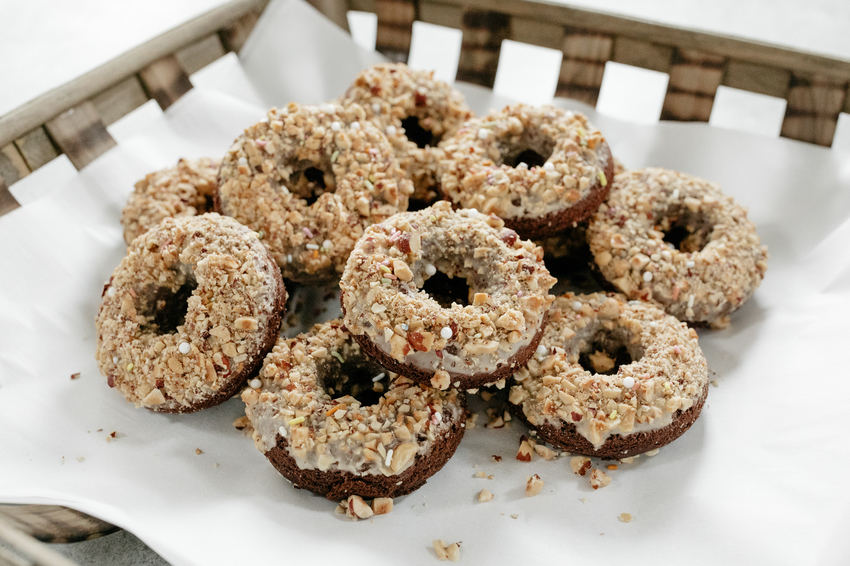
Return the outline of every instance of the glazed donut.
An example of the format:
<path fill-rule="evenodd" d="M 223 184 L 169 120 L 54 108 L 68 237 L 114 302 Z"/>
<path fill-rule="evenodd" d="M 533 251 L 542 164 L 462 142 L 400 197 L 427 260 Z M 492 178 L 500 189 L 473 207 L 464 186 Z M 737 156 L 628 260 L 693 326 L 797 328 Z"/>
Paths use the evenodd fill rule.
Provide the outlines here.
<path fill-rule="evenodd" d="M 470 120 L 441 146 L 444 153 L 438 167 L 443 195 L 458 207 L 474 208 L 486 214 L 495 214 L 500 217 L 523 238 L 538 238 L 554 235 L 590 216 L 609 193 L 609 180 L 613 178 L 613 158 L 602 134 L 591 125 L 583 115 L 548 106 L 534 108 L 518 103 L 479 119 Z"/>
<path fill-rule="evenodd" d="M 659 168 L 648 168 L 626 172 L 615 177 L 608 201 L 601 206 L 590 222 L 587 235 L 596 266 L 607 281 L 630 298 L 652 301 L 674 317 L 690 323 L 707 323 L 721 327 L 728 324 L 728 314 L 740 307 L 761 283 L 767 268 L 768 250 L 761 244 L 754 225 L 747 217 L 746 210 L 720 191 L 717 185 L 689 175 Z"/>
<path fill-rule="evenodd" d="M 255 445 L 281 474 L 296 486 L 338 501 L 352 495 L 367 497 L 395 497 L 407 494 L 420 487 L 449 460 L 463 436 L 466 413 L 465 399 L 455 390 L 443 391 L 417 386 L 407 379 L 388 372 L 364 353 L 339 320 L 313 326 L 310 332 L 291 339 L 281 338 L 265 360 L 256 389 L 247 388 L 242 395 L 247 415 L 253 426 Z"/>
<path fill-rule="evenodd" d="M 221 403 L 236 393 L 260 366 L 263 358 L 275 343 L 286 296 L 280 273 L 269 253 L 252 231 L 232 219 L 211 213 L 200 216 L 167 219 L 132 242 L 125 256 L 106 285 L 96 322 L 98 336 L 96 354 L 97 363 L 109 386 L 115 388 L 136 405 L 160 412 L 192 412 Z"/>
<path fill-rule="evenodd" d="M 508 396 L 515 413 L 548 442 L 574 453 L 610 459 L 622 459 L 664 446 L 682 435 L 699 416 L 708 393 L 708 373 L 706 360 L 698 344 L 696 332 L 649 303 L 635 301 L 625 302 L 621 295 L 607 294 L 576 295 L 569 293 L 556 299 L 549 315 L 549 323 L 534 358 L 514 375 L 515 383 Z"/>
<path fill-rule="evenodd" d="M 175 167 L 171 167 L 149 174 L 143 179 L 137 182 L 122 212 L 121 223 L 124 227 L 124 240 L 128 245 L 138 236 L 168 217 L 193 216 L 213 211 L 213 199 L 217 188 L 217 176 L 221 160 L 208 158 L 201 158 L 196 160 L 180 159 Z"/>
<path fill-rule="evenodd" d="M 433 78 L 433 71 L 414 70 L 401 63 L 385 63 L 375 65 L 361 72 L 343 96 L 340 103 L 344 106 L 355 103 L 363 107 L 367 115 L 388 137 L 402 166 L 414 183 L 414 192 L 411 198 L 419 208 L 429 205 L 438 199 L 435 149 L 440 140 L 451 135 L 460 125 L 474 115 L 465 102 L 463 95 L 444 82 Z"/>
<path fill-rule="evenodd" d="M 400 214 L 369 228 L 352 253 L 340 283 L 342 308 L 346 326 L 365 351 L 390 370 L 400 373 L 419 383 L 443 389 L 453 386 L 463 390 L 498 381 L 525 363 L 536 347 L 545 325 L 546 311 L 554 298 L 547 293 L 555 282 L 543 264 L 542 249 L 520 239 L 495 216 L 486 216 L 474 210 L 452 210 L 450 203 L 442 201 L 420 211 Z M 468 285 L 468 292 L 453 290 L 463 278 Z M 428 288 L 431 283 L 439 283 L 437 288 Z"/>
<path fill-rule="evenodd" d="M 222 163 L 216 206 L 218 211 L 234 218 L 258 232 L 287 278 L 298 282 L 313 283 L 335 279 L 342 272 L 347 257 L 366 226 L 406 209 L 413 185 L 404 175 L 386 138 L 367 120 L 361 107 L 352 104 L 345 110 L 331 104 L 314 107 L 291 103 L 286 108 L 270 110 L 266 120 L 246 129 L 229 150 Z"/>

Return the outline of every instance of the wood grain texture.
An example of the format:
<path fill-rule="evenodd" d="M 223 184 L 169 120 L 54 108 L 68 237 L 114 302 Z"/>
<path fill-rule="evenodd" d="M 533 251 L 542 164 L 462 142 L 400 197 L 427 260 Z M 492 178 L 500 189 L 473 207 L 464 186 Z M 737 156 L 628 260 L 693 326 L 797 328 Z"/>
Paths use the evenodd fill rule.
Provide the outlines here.
<path fill-rule="evenodd" d="M 516 41 L 538 46 L 554 49 L 561 49 L 565 33 L 564 26 L 560 24 L 547 22 L 529 18 L 519 17 L 513 17 L 511 20 L 509 39 Z"/>
<path fill-rule="evenodd" d="M 119 527 L 66 507 L 47 505 L 12 505 L 0 504 L 0 516 L 9 524 L 15 528 L 43 542 L 60 543 L 76 542 L 94 539 L 119 530 Z"/>
<path fill-rule="evenodd" d="M 839 114 L 848 105 L 848 82 L 839 82 L 830 77 L 813 73 L 792 73 L 786 98 L 787 104 L 780 135 L 789 138 L 825 146 L 831 146 L 837 125 Z"/>
<path fill-rule="evenodd" d="M 511 17 L 503 13 L 492 11 L 468 9 L 464 11 L 461 29 L 463 34 L 461 50 L 458 66 L 457 79 L 491 88 L 494 84 L 500 53 L 501 42 L 510 37 Z"/>
<path fill-rule="evenodd" d="M 219 31 L 219 35 L 221 39 L 223 47 L 228 51 L 234 52 L 238 54 L 258 20 L 261 12 L 256 10 L 248 12 L 239 18 L 231 22 Z"/>
<path fill-rule="evenodd" d="M 7 185 L 11 185 L 29 174 L 30 171 L 22 155 L 14 144 L 9 144 L 0 150 L 0 176 L 6 181 Z"/>
<path fill-rule="evenodd" d="M 20 205 L 13 195 L 12 195 L 2 177 L 0 175 L 0 217 L 21 206 Z"/>
<path fill-rule="evenodd" d="M 214 61 L 225 55 L 225 49 L 218 34 L 212 34 L 180 50 L 175 53 L 176 57 L 187 74 L 190 75 L 203 68 Z"/>
<path fill-rule="evenodd" d="M 665 73 L 669 72 L 673 51 L 671 47 L 625 37 L 616 37 L 611 61 L 623 64 Z"/>
<path fill-rule="evenodd" d="M 662 109 L 661 119 L 666 120 L 708 122 L 710 117 L 717 88 L 720 84 L 723 74 L 724 57 L 714 54 L 684 49 L 676 49 L 673 53 L 669 73 L 668 87 Z"/>
<path fill-rule="evenodd" d="M 376 50 L 382 53 L 394 61 L 399 62 L 407 62 L 409 55 L 410 45 L 412 38 L 412 29 L 413 23 L 416 18 L 416 4 L 411 0 L 375 0 L 375 10 L 378 20 L 376 36 Z"/>
<path fill-rule="evenodd" d="M 788 93 L 791 75 L 790 71 L 773 67 L 733 60 L 727 62 L 723 78 L 721 82 L 722 85 L 747 91 L 785 99 Z"/>
<path fill-rule="evenodd" d="M 91 99 L 97 112 L 104 124 L 108 126 L 150 100 L 137 75 L 130 77 Z"/>
<path fill-rule="evenodd" d="M 430 2 L 425 2 L 419 1 L 419 19 L 424 22 L 451 28 L 460 29 L 462 24 L 463 8 L 459 6 Z"/>
<path fill-rule="evenodd" d="M 59 153 L 54 146 L 43 127 L 38 127 L 15 140 L 15 145 L 25 160 L 30 171 L 34 171 L 57 157 Z"/>
<path fill-rule="evenodd" d="M 596 104 L 603 78 L 606 63 L 611 57 L 614 41 L 612 37 L 581 30 L 568 29 L 562 41 L 561 49 L 564 53 L 556 95 L 577 99 L 592 105 Z"/>
<path fill-rule="evenodd" d="M 180 64 L 175 55 L 170 55 L 160 59 L 141 71 L 139 75 L 148 95 L 155 100 L 164 111 L 193 87 L 188 75 Z"/>
<path fill-rule="evenodd" d="M 117 145 L 106 129 L 92 102 L 86 102 L 61 114 L 47 123 L 46 127 L 54 141 L 69 159 L 78 171 L 111 148 Z"/>

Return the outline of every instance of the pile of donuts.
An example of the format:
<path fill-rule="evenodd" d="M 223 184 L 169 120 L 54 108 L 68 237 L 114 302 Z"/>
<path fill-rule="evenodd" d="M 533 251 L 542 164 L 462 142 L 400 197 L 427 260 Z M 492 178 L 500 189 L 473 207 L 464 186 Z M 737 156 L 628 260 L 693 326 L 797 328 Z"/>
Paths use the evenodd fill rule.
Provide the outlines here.
<path fill-rule="evenodd" d="M 397 497 L 419 488 L 450 459 L 461 441 L 468 415 L 466 396 L 494 384 L 507 388 L 510 410 L 542 440 L 570 453 L 609 459 L 626 459 L 668 444 L 683 434 L 699 416 L 708 392 L 708 369 L 694 326 L 723 327 L 760 284 L 767 267 L 767 253 L 744 209 L 711 182 L 659 167 L 625 171 L 614 159 L 606 139 L 583 115 L 549 106 L 512 105 L 476 118 L 457 91 L 425 72 L 384 63 L 363 71 L 340 99 L 317 106 L 291 104 L 273 110 L 238 136 L 222 159 L 180 160 L 176 167 L 151 174 L 137 183 L 121 218 L 128 252 L 105 286 L 97 319 L 97 364 L 109 384 L 135 405 L 157 412 L 194 412 L 241 394 L 256 446 L 291 483 L 332 499 Z M 342 316 L 289 339 L 280 332 L 288 295 L 285 285 L 338 287 Z M 585 267 L 596 287 L 587 293 L 549 294 L 558 281 L 550 272 Z"/>

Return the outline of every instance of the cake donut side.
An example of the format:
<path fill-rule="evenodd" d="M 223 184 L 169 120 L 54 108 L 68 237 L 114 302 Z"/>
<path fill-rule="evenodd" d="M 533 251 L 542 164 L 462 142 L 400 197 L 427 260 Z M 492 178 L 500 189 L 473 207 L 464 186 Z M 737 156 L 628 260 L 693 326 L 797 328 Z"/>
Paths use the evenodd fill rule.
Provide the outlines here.
<path fill-rule="evenodd" d="M 514 375 L 515 385 L 511 388 L 509 400 L 516 415 L 538 433 L 540 438 L 574 453 L 609 459 L 622 459 L 664 446 L 682 435 L 700 415 L 708 392 L 708 368 L 694 330 L 649 303 L 624 300 L 621 295 L 600 293 L 585 295 L 568 294 L 557 298 L 549 314 L 549 323 L 534 358 Z"/>
<path fill-rule="evenodd" d="M 450 203 L 442 201 L 427 209 L 397 215 L 368 229 L 351 254 L 340 284 L 344 322 L 363 349 L 392 371 L 401 373 L 421 384 L 447 389 L 451 386 L 468 390 L 509 376 L 528 359 L 536 347 L 545 324 L 546 312 L 553 299 L 548 292 L 555 282 L 542 262 L 543 249 L 521 239 L 496 216 L 486 216 L 475 210 L 452 210 Z"/>
<path fill-rule="evenodd" d="M 463 435 L 467 412 L 464 397 L 454 389 L 443 391 L 416 385 L 406 378 L 390 372 L 368 357 L 339 320 L 315 325 L 309 332 L 292 339 L 281 338 L 267 357 L 260 373 L 260 387 L 246 389 L 242 395 L 247 415 L 253 426 L 255 445 L 281 474 L 296 486 L 338 501 L 352 495 L 364 497 L 396 497 L 407 494 L 420 487 L 444 465 L 453 454 Z"/>
<path fill-rule="evenodd" d="M 536 107 L 517 104 L 465 123 L 454 136 L 442 144 L 443 155 L 438 167 L 443 195 L 457 207 L 474 208 L 486 214 L 495 214 L 500 217 L 523 238 L 541 238 L 555 235 L 589 217 L 606 198 L 613 175 L 614 161 L 604 136 L 588 122 L 585 116 L 550 106 Z"/>
<path fill-rule="evenodd" d="M 686 174 L 659 168 L 646 168 L 625 172 L 616 176 L 607 202 L 601 206 L 589 223 L 587 237 L 596 267 L 608 282 L 629 298 L 651 301 L 678 319 L 694 324 L 710 324 L 719 328 L 728 324 L 728 315 L 740 307 L 755 291 L 766 274 L 768 254 L 744 208 L 722 193 L 718 185 Z"/>
<path fill-rule="evenodd" d="M 467 120 L 473 117 L 473 113 L 466 103 L 462 94 L 443 81 L 434 78 L 433 71 L 414 70 L 402 63 L 382 63 L 367 68 L 357 76 L 339 102 L 345 107 L 355 102 L 363 108 L 368 119 L 374 122 L 386 135 L 393 147 L 402 167 L 414 183 L 414 192 L 410 199 L 420 208 L 429 205 L 439 198 L 437 169 L 437 160 L 440 153 L 436 149 L 440 141 L 450 136 Z"/>
<path fill-rule="evenodd" d="M 220 160 L 211 158 L 187 159 L 179 159 L 176 166 L 167 168 L 147 175 L 136 183 L 122 212 L 121 223 L 124 228 L 124 240 L 128 245 L 137 237 L 166 218 L 175 217 L 194 216 L 213 211 L 214 205 L 214 195 L 217 189 Z"/>
<path fill-rule="evenodd" d="M 232 219 L 211 213 L 200 216 L 168 219 L 133 241 L 123 259 L 104 288 L 102 301 L 96 320 L 98 336 L 96 351 L 97 363 L 108 384 L 138 406 L 161 412 L 193 412 L 221 403 L 236 393 L 260 366 L 264 356 L 275 343 L 286 299 L 286 292 L 278 268 L 256 234 Z"/>
<path fill-rule="evenodd" d="M 291 103 L 283 108 L 270 110 L 265 120 L 248 128 L 233 144 L 223 159 L 216 199 L 216 210 L 237 220 L 259 233 L 287 279 L 303 283 L 317 283 L 335 280 L 343 270 L 346 258 L 366 227 L 407 208 L 412 185 L 401 168 L 387 139 L 365 116 L 363 109 L 355 103 L 344 109 L 337 105 L 305 106 Z"/>

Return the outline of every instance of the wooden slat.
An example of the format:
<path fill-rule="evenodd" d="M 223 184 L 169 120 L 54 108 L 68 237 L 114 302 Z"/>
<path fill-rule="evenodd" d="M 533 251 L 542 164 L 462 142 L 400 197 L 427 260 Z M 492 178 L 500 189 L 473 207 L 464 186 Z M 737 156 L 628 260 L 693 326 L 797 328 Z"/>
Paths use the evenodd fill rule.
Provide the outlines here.
<path fill-rule="evenodd" d="M 176 56 L 186 73 L 190 75 L 203 68 L 214 61 L 225 55 L 225 50 L 218 34 L 211 34 L 203 39 L 184 48 L 176 52 Z"/>
<path fill-rule="evenodd" d="M 669 71 L 674 48 L 633 39 L 626 37 L 616 37 L 611 61 L 623 64 L 666 73 Z"/>
<path fill-rule="evenodd" d="M 34 171 L 57 157 L 59 153 L 52 143 L 43 127 L 38 127 L 15 140 L 15 144 L 18 149 L 25 160 L 30 171 Z"/>
<path fill-rule="evenodd" d="M 592 105 L 596 104 L 603 77 L 606 62 L 610 59 L 612 51 L 613 41 L 611 37 L 581 30 L 568 29 L 562 41 L 561 49 L 564 53 L 556 95 L 580 100 Z"/>
<path fill-rule="evenodd" d="M 46 124 L 46 128 L 55 142 L 70 160 L 78 171 L 117 144 L 107 131 L 92 102 L 86 102 L 61 114 Z"/>
<path fill-rule="evenodd" d="M 676 50 L 673 55 L 669 73 L 670 77 L 661 115 L 662 120 L 693 121 L 709 122 L 714 98 L 722 77 L 724 60 L 722 56 L 689 50 Z"/>
<path fill-rule="evenodd" d="M 17 148 L 14 144 L 10 144 L 0 149 L 0 175 L 10 186 L 30 173 L 25 161 Z"/>
<path fill-rule="evenodd" d="M 376 50 L 382 53 L 391 59 L 398 62 L 406 62 L 409 56 L 410 44 L 412 37 L 412 26 L 416 16 L 416 6 L 412 0 L 375 0 L 375 8 L 378 20 L 376 39 Z"/>
<path fill-rule="evenodd" d="M 31 101 L 0 118 L 0 148 L 45 123 L 56 115 L 93 97 L 135 74 L 155 61 L 174 52 L 197 39 L 207 36 L 246 13 L 263 8 L 268 0 L 233 0 L 183 24 L 79 77 Z"/>
<path fill-rule="evenodd" d="M 846 107 L 848 95 L 848 83 L 836 81 L 830 77 L 808 73 L 793 73 L 787 95 L 786 113 L 781 130 L 781 136 L 825 146 L 831 146 L 840 112 Z"/>
<path fill-rule="evenodd" d="M 148 101 L 149 99 L 138 77 L 132 76 L 123 81 L 92 99 L 96 111 L 105 125 L 110 125 Z"/>
<path fill-rule="evenodd" d="M 116 526 L 75 510 L 60 506 L 46 505 L 0 505 L 0 517 L 4 518 L 9 524 L 24 533 L 44 542 L 59 543 L 68 543 L 94 539 L 119 530 Z"/>
<path fill-rule="evenodd" d="M 141 71 L 139 75 L 144 86 L 150 97 L 156 100 L 160 107 L 165 110 L 193 87 L 187 74 L 174 55 L 170 55 L 162 58 Z"/>
<path fill-rule="evenodd" d="M 731 60 L 727 63 L 722 81 L 722 85 L 747 91 L 785 99 L 788 92 L 791 75 L 790 71 L 767 66 L 748 63 L 740 61 Z"/>
<path fill-rule="evenodd" d="M 0 216 L 4 215 L 21 206 L 20 205 L 13 195 L 12 195 L 2 177 L 0 175 Z"/>
<path fill-rule="evenodd" d="M 516 41 L 543 47 L 555 49 L 560 49 L 565 35 L 565 30 L 563 25 L 550 23 L 528 18 L 515 17 L 511 19 L 509 39 Z"/>
<path fill-rule="evenodd" d="M 347 11 L 350 9 L 348 0 L 308 0 L 306 1 L 344 30 L 349 31 L 347 16 Z"/>
<path fill-rule="evenodd" d="M 462 22 L 463 37 L 456 79 L 492 88 L 497 70 L 500 52 L 501 42 L 510 36 L 510 17 L 503 13 L 491 11 L 473 10 L 466 10 L 463 15 Z"/>
<path fill-rule="evenodd" d="M 460 29 L 462 22 L 463 8 L 459 6 L 429 2 L 419 2 L 419 19 L 424 22 L 451 28 Z"/>
<path fill-rule="evenodd" d="M 234 52 L 238 54 L 241 50 L 251 31 L 259 18 L 260 11 L 250 11 L 241 17 L 220 30 L 219 34 L 223 45 L 226 50 Z"/>

